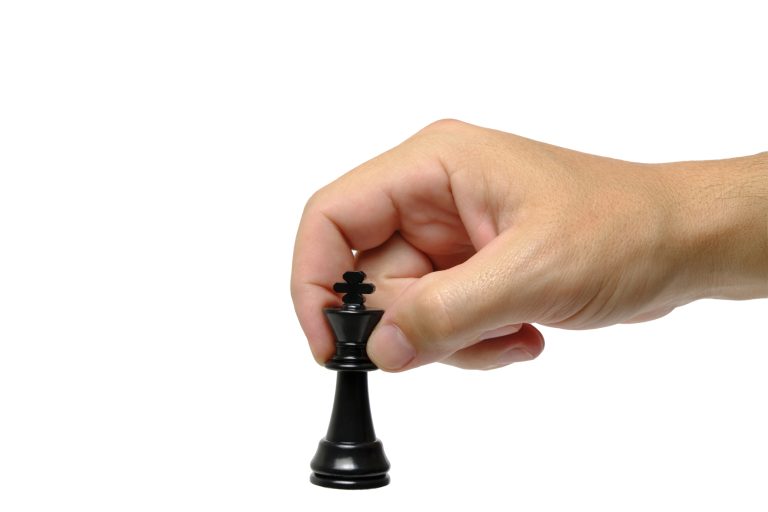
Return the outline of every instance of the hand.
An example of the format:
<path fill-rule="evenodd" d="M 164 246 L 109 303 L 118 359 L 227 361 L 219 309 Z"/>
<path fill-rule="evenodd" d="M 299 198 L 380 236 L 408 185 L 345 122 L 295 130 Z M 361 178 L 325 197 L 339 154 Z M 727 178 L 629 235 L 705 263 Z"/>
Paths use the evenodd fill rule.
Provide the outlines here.
<path fill-rule="evenodd" d="M 543 338 L 530 322 L 575 330 L 656 319 L 678 306 L 703 297 L 749 298 L 768 295 L 768 167 L 765 154 L 725 161 L 646 165 L 593 156 L 454 121 L 440 121 L 318 191 L 307 204 L 296 239 L 291 288 L 297 314 L 317 362 L 325 362 L 334 352 L 334 340 L 322 314 L 322 308 L 339 302 L 331 287 L 348 268 L 363 269 L 378 287 L 368 304 L 387 310 L 368 343 L 368 355 L 381 369 L 397 371 L 439 361 L 465 368 L 489 369 L 537 357 L 544 348 Z"/>

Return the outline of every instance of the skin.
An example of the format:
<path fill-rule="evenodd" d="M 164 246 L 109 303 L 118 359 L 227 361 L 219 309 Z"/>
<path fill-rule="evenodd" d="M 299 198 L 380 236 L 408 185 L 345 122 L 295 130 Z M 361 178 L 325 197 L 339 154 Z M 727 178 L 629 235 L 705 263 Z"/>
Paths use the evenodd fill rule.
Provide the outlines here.
<path fill-rule="evenodd" d="M 334 341 L 321 309 L 339 303 L 331 287 L 347 269 L 363 269 L 378 288 L 366 304 L 387 310 L 368 343 L 368 355 L 382 370 L 399 371 L 438 361 L 469 369 L 489 369 L 535 358 L 544 348 L 544 339 L 532 323 L 570 329 L 591 329 L 618 323 L 647 321 L 663 316 L 679 306 L 701 298 L 748 299 L 768 296 L 768 153 L 717 161 L 640 164 L 585 154 L 453 120 L 431 124 L 395 148 L 354 169 L 315 193 L 306 205 L 296 238 L 291 284 L 294 306 L 316 361 L 323 363 L 334 353 Z"/>

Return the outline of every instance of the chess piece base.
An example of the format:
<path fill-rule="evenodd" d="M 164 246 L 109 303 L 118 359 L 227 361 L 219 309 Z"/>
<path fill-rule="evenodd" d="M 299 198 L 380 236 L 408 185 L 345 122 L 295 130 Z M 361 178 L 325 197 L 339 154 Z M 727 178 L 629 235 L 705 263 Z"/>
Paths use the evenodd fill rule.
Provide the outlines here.
<path fill-rule="evenodd" d="M 362 477 L 355 479 L 344 479 L 316 474 L 313 473 L 310 477 L 310 482 L 316 485 L 329 488 L 350 490 L 361 489 L 359 490 L 378 488 L 388 485 L 390 481 L 389 475 L 385 475 L 373 477 Z"/>
<path fill-rule="evenodd" d="M 309 478 L 312 483 L 321 486 L 340 489 L 369 489 L 385 486 L 391 481 L 388 472 L 390 465 L 384 453 L 382 443 L 377 438 L 374 442 L 360 443 L 339 443 L 322 439 L 319 444 L 317 452 L 311 463 L 311 468 L 313 472 Z"/>

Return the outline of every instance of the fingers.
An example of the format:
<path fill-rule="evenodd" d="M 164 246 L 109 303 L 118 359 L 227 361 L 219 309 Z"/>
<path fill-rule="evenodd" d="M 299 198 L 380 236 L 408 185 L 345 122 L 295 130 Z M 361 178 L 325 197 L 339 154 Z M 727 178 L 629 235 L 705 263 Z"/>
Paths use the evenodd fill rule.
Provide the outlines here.
<path fill-rule="evenodd" d="M 364 249 L 384 243 L 396 229 L 397 221 L 396 213 L 383 187 L 362 188 L 356 195 L 349 192 L 343 183 L 337 187 L 316 196 L 308 203 L 301 220 L 295 243 L 291 284 L 291 291 L 298 319 L 308 339 L 313 355 L 320 364 L 332 355 L 334 348 L 332 335 L 322 314 L 322 308 L 338 302 L 338 297 L 331 289 L 333 283 L 338 281 L 344 272 L 354 267 L 353 249 Z M 372 220 L 369 226 L 362 226 L 355 220 L 361 217 Z"/>
<path fill-rule="evenodd" d="M 355 265 L 356 269 L 365 271 L 369 282 L 376 283 L 376 292 L 366 297 L 366 306 L 377 308 L 387 309 L 406 288 L 412 284 L 419 278 L 434 270 L 431 261 L 420 251 L 407 242 L 399 233 L 395 233 L 388 241 L 374 249 L 358 253 Z"/>
<path fill-rule="evenodd" d="M 395 199 L 404 196 L 403 190 L 432 190 L 438 188 L 448 189 L 446 175 L 439 161 L 422 152 L 415 156 L 413 152 L 399 147 L 363 165 L 316 193 L 308 203 L 301 219 L 295 242 L 291 282 L 291 292 L 298 319 L 307 337 L 315 359 L 322 364 L 332 355 L 334 348 L 333 336 L 322 313 L 322 308 L 338 303 L 338 296 L 331 291 L 332 284 L 338 281 L 344 272 L 354 267 L 353 250 L 364 252 L 384 244 L 399 228 L 401 219 Z"/>
<path fill-rule="evenodd" d="M 485 340 L 455 352 L 440 362 L 466 369 L 478 369 L 487 370 L 506 366 L 512 363 L 531 360 L 540 355 L 544 348 L 544 339 L 540 332 L 528 323 L 521 326 L 516 326 L 517 332 Z"/>
<path fill-rule="evenodd" d="M 412 284 L 390 305 L 368 343 L 368 355 L 380 368 L 391 371 L 403 370 L 444 359 L 478 342 L 484 334 L 504 326 L 535 320 L 534 306 L 522 299 L 524 288 L 517 290 L 518 280 L 515 240 L 505 233 L 498 237 L 467 261 L 448 270 L 430 273 Z M 520 341 L 534 335 L 527 328 Z M 467 352 L 467 361 L 471 360 L 471 352 Z M 465 361 L 460 354 L 456 361 Z"/>

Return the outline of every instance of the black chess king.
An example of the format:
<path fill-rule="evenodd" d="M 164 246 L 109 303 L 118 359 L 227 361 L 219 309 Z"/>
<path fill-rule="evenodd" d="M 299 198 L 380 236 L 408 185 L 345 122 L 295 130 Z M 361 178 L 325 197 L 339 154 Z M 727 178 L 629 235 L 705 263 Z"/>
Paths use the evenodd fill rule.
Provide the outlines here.
<path fill-rule="evenodd" d="M 324 312 L 336 338 L 336 353 L 324 366 L 337 372 L 335 397 L 327 434 L 320 442 L 316 453 L 310 464 L 312 471 L 309 481 L 320 486 L 341 489 L 369 489 L 387 485 L 390 480 L 388 473 L 390 465 L 384 453 L 382 444 L 375 435 L 369 402 L 367 372 L 377 369 L 366 353 L 366 343 L 371 333 L 383 314 L 383 309 L 366 309 L 364 295 L 375 292 L 374 284 L 364 283 L 365 273 L 357 271 L 344 272 L 344 283 L 335 283 L 334 291 L 344 294 L 342 307 L 325 308 Z"/>

